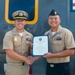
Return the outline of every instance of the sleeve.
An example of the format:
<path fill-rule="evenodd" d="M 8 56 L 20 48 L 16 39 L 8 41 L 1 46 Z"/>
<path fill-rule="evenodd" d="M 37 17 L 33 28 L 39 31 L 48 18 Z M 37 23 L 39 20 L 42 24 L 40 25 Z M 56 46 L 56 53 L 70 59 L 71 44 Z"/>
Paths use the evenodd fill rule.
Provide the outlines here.
<path fill-rule="evenodd" d="M 68 49 L 75 48 L 75 44 L 74 39 L 72 32 L 68 31 L 67 33 L 66 31 L 65 37 L 65 41 L 66 49 Z"/>
<path fill-rule="evenodd" d="M 12 49 L 13 51 L 13 42 L 12 35 L 11 34 L 7 32 L 4 37 L 3 42 L 3 49 Z"/>

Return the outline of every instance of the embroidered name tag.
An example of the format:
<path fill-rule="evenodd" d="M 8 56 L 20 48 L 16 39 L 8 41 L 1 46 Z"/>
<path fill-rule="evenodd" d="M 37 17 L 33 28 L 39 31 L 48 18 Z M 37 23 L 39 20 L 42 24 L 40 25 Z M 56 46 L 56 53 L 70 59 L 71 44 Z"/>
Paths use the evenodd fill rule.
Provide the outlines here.
<path fill-rule="evenodd" d="M 62 38 L 60 37 L 56 37 L 56 40 L 62 40 Z"/>

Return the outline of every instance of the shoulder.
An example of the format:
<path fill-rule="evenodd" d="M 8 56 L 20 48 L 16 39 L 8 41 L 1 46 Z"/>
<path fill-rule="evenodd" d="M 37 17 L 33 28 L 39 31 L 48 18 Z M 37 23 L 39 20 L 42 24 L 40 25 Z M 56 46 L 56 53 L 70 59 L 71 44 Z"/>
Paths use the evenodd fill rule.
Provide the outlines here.
<path fill-rule="evenodd" d="M 25 33 L 29 36 L 33 37 L 33 35 L 29 32 L 25 30 Z"/>
<path fill-rule="evenodd" d="M 13 34 L 11 29 L 10 31 L 6 32 L 5 36 L 3 37 L 9 39 L 13 38 Z"/>
<path fill-rule="evenodd" d="M 7 32 L 6 31 L 5 37 L 12 37 L 13 35 L 11 31 L 11 30 Z"/>
<path fill-rule="evenodd" d="M 49 30 L 45 32 L 44 35 L 48 35 L 50 32 L 50 30 Z"/>
<path fill-rule="evenodd" d="M 12 40 L 13 36 L 13 35 L 11 31 L 10 31 L 6 32 L 6 33 L 3 39 L 4 41 L 8 41 Z"/>
<path fill-rule="evenodd" d="M 62 27 L 61 32 L 65 34 L 66 35 L 73 35 L 71 31 L 69 29 Z"/>

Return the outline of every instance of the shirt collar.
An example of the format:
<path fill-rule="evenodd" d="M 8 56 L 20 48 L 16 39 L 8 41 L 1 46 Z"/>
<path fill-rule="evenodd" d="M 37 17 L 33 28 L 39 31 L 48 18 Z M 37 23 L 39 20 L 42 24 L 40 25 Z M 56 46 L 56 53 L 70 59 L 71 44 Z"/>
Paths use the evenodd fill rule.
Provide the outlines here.
<path fill-rule="evenodd" d="M 63 28 L 59 25 L 58 29 L 57 29 L 56 33 L 61 33 L 61 28 Z M 50 28 L 50 34 L 52 32 Z"/>
<path fill-rule="evenodd" d="M 60 34 L 61 32 L 61 30 L 62 28 L 60 24 L 54 36 L 53 37 L 52 32 L 50 28 L 50 34 L 53 38 L 56 34 Z"/>
<path fill-rule="evenodd" d="M 12 31 L 12 32 L 14 35 L 18 35 L 18 33 L 16 29 L 16 26 Z M 24 32 L 23 36 L 28 35 L 27 31 L 25 29 L 24 31 L 23 34 Z"/>
<path fill-rule="evenodd" d="M 56 32 L 57 33 L 61 33 L 62 26 L 61 28 L 60 24 Z"/>

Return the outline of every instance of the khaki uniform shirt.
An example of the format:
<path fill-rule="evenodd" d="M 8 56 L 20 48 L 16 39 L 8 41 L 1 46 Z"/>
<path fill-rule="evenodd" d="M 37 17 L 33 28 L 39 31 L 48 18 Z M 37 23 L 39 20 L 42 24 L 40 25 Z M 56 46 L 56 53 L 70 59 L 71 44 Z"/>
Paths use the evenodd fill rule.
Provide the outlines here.
<path fill-rule="evenodd" d="M 51 30 L 48 31 L 44 34 L 49 36 L 50 44 L 50 52 L 52 53 L 56 53 L 64 51 L 66 49 L 68 49 L 75 48 L 75 44 L 73 36 L 71 32 L 72 31 L 70 31 L 67 29 L 60 26 L 59 27 L 57 31 L 56 31 L 55 35 L 52 35 L 52 34 Z M 50 63 L 58 63 L 69 62 L 70 60 L 70 56 L 66 56 L 68 57 L 56 58 L 52 58 L 46 60 Z"/>
<path fill-rule="evenodd" d="M 25 30 L 24 31 L 23 36 L 20 35 L 16 30 L 16 28 L 14 28 L 14 29 L 6 33 L 6 34 L 3 40 L 3 49 L 9 49 L 13 50 L 17 53 L 24 56 L 28 56 L 29 52 L 29 47 L 30 45 L 28 44 L 31 42 L 26 39 L 32 39 L 33 35 L 32 37 L 32 34 L 31 34 Z M 16 60 L 11 58 L 6 55 L 6 59 L 8 63 L 19 62 L 24 62 L 22 61 Z"/>

